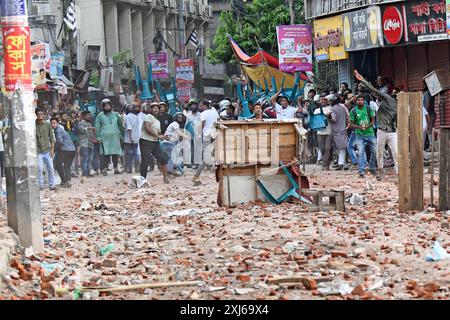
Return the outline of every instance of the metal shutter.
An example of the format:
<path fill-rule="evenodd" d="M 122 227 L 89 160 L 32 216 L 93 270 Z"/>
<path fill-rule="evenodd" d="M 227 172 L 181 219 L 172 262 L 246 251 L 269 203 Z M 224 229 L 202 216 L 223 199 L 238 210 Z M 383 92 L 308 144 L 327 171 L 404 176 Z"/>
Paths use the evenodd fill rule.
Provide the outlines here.
<path fill-rule="evenodd" d="M 408 67 L 407 71 L 408 83 L 408 91 L 420 91 L 422 88 L 422 84 L 423 78 L 428 72 L 428 68 L 427 45 L 408 45 L 407 48 L 407 59 Z"/>
<path fill-rule="evenodd" d="M 406 46 L 393 47 L 393 61 L 392 70 L 394 74 L 393 78 L 394 86 L 399 88 L 403 90 L 408 90 L 408 86 L 407 75 L 408 75 L 407 68 L 408 67 L 407 63 Z"/>
<path fill-rule="evenodd" d="M 438 69 L 444 69 L 450 72 L 450 41 L 444 41 L 442 42 L 435 42 L 427 44 L 428 54 L 428 64 L 429 68 L 428 72 Z M 450 125 L 450 89 L 445 94 L 441 95 L 441 99 L 445 99 L 445 125 Z M 435 109 L 437 116 L 436 123 L 436 127 L 440 127 L 440 114 L 437 95 L 435 101 Z"/>

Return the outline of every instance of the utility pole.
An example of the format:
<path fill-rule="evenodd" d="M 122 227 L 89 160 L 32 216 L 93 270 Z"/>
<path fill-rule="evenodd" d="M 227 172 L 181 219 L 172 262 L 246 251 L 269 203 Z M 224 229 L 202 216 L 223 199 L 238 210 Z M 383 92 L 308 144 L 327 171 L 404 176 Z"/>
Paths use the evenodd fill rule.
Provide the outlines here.
<path fill-rule="evenodd" d="M 186 57 L 185 42 L 185 31 L 184 10 L 184 0 L 178 0 L 178 21 L 179 37 L 180 45 L 179 43 L 180 49 L 180 55 L 181 59 Z"/>
<path fill-rule="evenodd" d="M 31 65 L 30 30 L 28 23 L 27 7 L 26 0 L 0 0 L 1 18 L 4 52 L 5 76 L 5 84 L 9 106 L 8 115 L 10 123 L 6 132 L 5 151 L 5 170 L 7 189 L 7 216 L 8 224 L 18 235 L 21 246 L 26 247 L 32 247 L 35 253 L 43 252 L 43 235 L 40 202 L 40 193 L 38 183 L 38 164 L 36 140 L 35 114 L 32 105 L 33 95 Z"/>
<path fill-rule="evenodd" d="M 294 0 L 289 0 L 289 4 L 290 18 L 290 24 L 293 25 L 295 24 L 295 19 L 294 4 Z"/>

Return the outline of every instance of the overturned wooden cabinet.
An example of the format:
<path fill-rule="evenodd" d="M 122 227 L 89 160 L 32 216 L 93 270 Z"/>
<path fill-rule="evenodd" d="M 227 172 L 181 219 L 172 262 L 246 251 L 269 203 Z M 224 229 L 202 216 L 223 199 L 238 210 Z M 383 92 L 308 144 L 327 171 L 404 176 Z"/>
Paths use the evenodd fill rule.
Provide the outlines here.
<path fill-rule="evenodd" d="M 256 183 L 258 178 L 275 197 L 283 195 L 292 186 L 287 175 L 280 168 L 280 163 L 287 164 L 292 164 L 300 158 L 301 130 L 297 120 L 276 121 L 254 120 L 252 121 L 220 121 L 217 126 L 217 136 L 215 142 L 215 159 L 217 166 L 217 179 L 219 183 L 218 200 L 218 205 L 227 205 L 244 203 L 256 200 L 266 201 L 266 198 Z M 298 179 L 299 165 L 295 163 L 297 175 L 294 179 Z"/>

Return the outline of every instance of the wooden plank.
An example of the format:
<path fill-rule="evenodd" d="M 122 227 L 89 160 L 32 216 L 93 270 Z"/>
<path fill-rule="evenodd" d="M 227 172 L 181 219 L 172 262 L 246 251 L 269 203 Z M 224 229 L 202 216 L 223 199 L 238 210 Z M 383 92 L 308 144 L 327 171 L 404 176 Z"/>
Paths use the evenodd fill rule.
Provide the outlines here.
<path fill-rule="evenodd" d="M 450 139 L 449 134 L 450 130 L 441 128 L 440 133 L 440 146 L 439 155 L 440 159 L 439 176 L 439 210 L 443 211 L 448 210 L 450 205 L 449 202 L 450 198 L 448 194 L 450 190 L 449 184 L 450 182 L 448 169 L 450 164 L 449 158 L 448 154 L 450 153 Z"/>
<path fill-rule="evenodd" d="M 409 160 L 409 97 L 408 93 L 398 93 L 397 114 L 397 124 L 398 144 L 399 188 L 399 212 L 406 212 L 409 208 L 410 181 Z"/>
<path fill-rule="evenodd" d="M 342 192 L 337 192 L 335 198 L 336 206 L 336 210 L 341 212 L 345 212 L 345 195 L 344 191 L 340 191 Z"/>
<path fill-rule="evenodd" d="M 449 128 L 445 128 L 444 131 L 446 132 L 447 140 L 447 149 L 446 156 L 447 168 L 446 173 L 447 173 L 446 177 L 447 183 L 447 187 L 446 206 L 446 210 L 450 210 L 450 161 L 449 157 L 450 151 L 450 130 Z"/>
<path fill-rule="evenodd" d="M 409 210 L 416 210 L 421 211 L 424 207 L 424 183 L 423 179 L 424 169 L 423 122 L 422 94 L 419 92 L 413 92 L 409 94 L 410 110 L 410 146 L 409 150 L 410 154 L 410 195 Z"/>
<path fill-rule="evenodd" d="M 256 120 L 254 119 L 250 121 L 242 120 L 234 120 L 218 121 L 218 124 L 220 124 L 224 125 L 228 127 L 235 125 L 239 125 L 246 124 L 250 125 L 267 124 L 278 124 L 283 125 L 297 123 L 298 121 L 297 119 L 278 121 L 272 121 Z"/>
<path fill-rule="evenodd" d="M 255 179 L 254 184 L 255 182 L 255 193 L 257 200 L 259 197 L 259 189 L 257 184 L 256 181 L 259 175 L 259 169 L 257 164 L 255 164 L 254 169 L 255 175 L 254 173 Z"/>
<path fill-rule="evenodd" d="M 430 174 L 430 197 L 431 207 L 434 207 L 434 163 L 435 159 L 434 152 L 435 145 L 434 140 L 435 132 L 435 128 L 432 128 L 432 134 L 431 136 L 432 138 L 430 142 L 431 144 L 431 155 Z"/>

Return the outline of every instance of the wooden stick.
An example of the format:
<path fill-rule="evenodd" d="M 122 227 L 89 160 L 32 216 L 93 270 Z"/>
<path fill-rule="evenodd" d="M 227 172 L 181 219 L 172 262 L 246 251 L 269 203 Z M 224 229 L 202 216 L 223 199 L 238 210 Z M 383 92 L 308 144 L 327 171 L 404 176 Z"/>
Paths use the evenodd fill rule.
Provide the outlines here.
<path fill-rule="evenodd" d="M 434 207 L 434 203 L 433 205 L 434 199 L 434 192 L 433 188 L 434 184 L 434 143 L 434 132 L 435 128 L 432 128 L 431 142 L 431 155 L 430 176 L 431 180 L 430 185 L 430 193 L 431 207 Z"/>
<path fill-rule="evenodd" d="M 194 286 L 199 285 L 202 281 L 185 281 L 183 282 L 160 282 L 143 284 L 131 285 L 127 285 L 111 287 L 87 287 L 81 288 L 82 293 L 83 292 L 96 290 L 99 292 L 115 292 L 131 290 L 150 288 L 165 288 L 169 287 L 190 286 Z"/>

